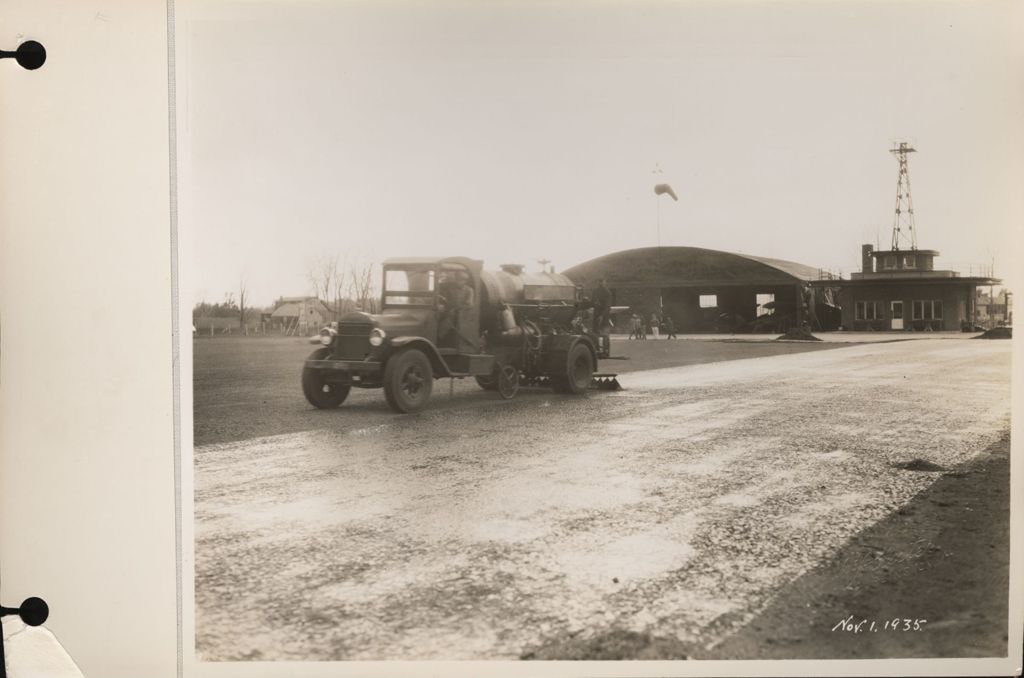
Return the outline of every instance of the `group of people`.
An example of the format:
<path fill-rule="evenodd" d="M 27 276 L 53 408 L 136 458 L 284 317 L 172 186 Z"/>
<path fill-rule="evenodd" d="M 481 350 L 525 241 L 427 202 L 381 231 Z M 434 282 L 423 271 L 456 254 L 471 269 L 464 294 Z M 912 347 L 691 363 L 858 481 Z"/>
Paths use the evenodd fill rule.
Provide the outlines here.
<path fill-rule="evenodd" d="M 593 307 L 593 330 L 602 337 L 603 348 L 607 351 L 607 339 L 613 325 L 611 318 L 611 309 L 612 295 L 605 279 L 600 279 L 591 296 Z M 668 314 L 660 315 L 656 312 L 647 319 L 637 313 L 633 313 L 631 319 L 629 339 L 639 339 L 646 340 L 649 333 L 656 339 L 660 338 L 663 329 L 666 339 L 677 338 L 672 318 Z"/>
<path fill-rule="evenodd" d="M 672 318 L 668 315 L 660 316 L 656 313 L 652 313 L 648 320 L 635 312 L 631 318 L 631 332 L 628 339 L 646 340 L 648 334 L 652 334 L 655 339 L 659 339 L 663 329 L 667 339 L 677 338 Z"/>

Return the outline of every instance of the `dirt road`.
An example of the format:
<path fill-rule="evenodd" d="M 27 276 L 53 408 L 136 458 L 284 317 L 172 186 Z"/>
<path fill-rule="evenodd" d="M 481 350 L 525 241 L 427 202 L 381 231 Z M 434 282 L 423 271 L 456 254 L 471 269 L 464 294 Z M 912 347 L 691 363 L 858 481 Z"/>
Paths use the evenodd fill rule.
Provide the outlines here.
<path fill-rule="evenodd" d="M 881 344 L 632 373 L 627 391 L 568 398 L 537 390 L 509 402 L 456 396 L 417 416 L 383 416 L 376 400 L 353 402 L 334 412 L 308 412 L 308 431 L 197 446 L 195 456 L 197 643 L 206 659 L 491 659 L 557 655 L 557 649 L 617 635 L 654 637 L 662 656 L 711 654 L 765 609 L 788 584 L 835 556 L 851 538 L 901 508 L 943 474 L 968 463 L 1009 429 L 1008 342 L 924 341 Z"/>

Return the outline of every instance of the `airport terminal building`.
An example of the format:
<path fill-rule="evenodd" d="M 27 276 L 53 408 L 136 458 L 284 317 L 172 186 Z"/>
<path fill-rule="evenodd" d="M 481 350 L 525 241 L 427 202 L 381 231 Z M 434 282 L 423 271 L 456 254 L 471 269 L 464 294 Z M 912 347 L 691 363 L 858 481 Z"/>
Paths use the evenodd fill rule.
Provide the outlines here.
<path fill-rule="evenodd" d="M 958 331 L 972 328 L 977 322 L 976 293 L 977 287 L 999 284 L 1000 280 L 991 276 L 961 277 L 957 271 L 934 269 L 934 259 L 939 253 L 934 250 L 910 249 L 875 250 L 871 244 L 862 245 L 862 270 L 851 274 L 851 279 L 829 283 L 838 286 L 843 328 L 858 331 Z"/>

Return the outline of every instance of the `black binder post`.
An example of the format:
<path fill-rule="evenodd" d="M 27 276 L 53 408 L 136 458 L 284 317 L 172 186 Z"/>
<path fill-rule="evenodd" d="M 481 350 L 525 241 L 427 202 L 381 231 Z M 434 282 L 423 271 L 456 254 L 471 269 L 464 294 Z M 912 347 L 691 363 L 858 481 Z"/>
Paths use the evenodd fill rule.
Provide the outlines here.
<path fill-rule="evenodd" d="M 45 601 L 37 597 L 29 597 L 17 608 L 11 608 L 0 606 L 0 678 L 7 678 L 6 667 L 6 659 L 2 634 L 2 617 L 9 615 L 17 614 L 27 626 L 38 626 L 44 623 L 48 617 L 49 609 Z"/>
<path fill-rule="evenodd" d="M 33 40 L 30 40 L 20 44 L 15 52 L 0 50 L 0 59 L 7 58 L 14 58 L 20 66 L 28 70 L 34 70 L 39 68 L 46 62 L 46 51 L 43 45 Z"/>

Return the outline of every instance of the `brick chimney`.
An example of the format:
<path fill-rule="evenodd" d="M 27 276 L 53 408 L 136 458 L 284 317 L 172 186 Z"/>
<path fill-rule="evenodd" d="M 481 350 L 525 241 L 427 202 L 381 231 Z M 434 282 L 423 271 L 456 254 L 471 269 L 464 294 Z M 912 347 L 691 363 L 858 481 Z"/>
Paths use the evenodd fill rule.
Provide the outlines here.
<path fill-rule="evenodd" d="M 872 255 L 873 251 L 873 246 L 870 244 L 862 244 L 862 272 L 869 273 L 873 272 L 874 264 Z"/>

